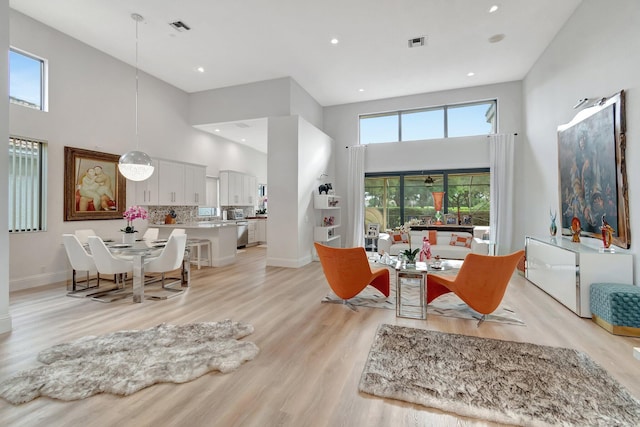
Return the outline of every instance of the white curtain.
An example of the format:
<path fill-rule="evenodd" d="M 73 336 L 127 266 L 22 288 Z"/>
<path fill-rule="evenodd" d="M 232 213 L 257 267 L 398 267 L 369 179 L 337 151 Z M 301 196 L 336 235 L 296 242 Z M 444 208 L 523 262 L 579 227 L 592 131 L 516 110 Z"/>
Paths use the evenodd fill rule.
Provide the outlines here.
<path fill-rule="evenodd" d="M 362 145 L 348 147 L 348 160 L 349 158 L 347 186 L 349 221 L 351 225 L 351 232 L 346 242 L 346 247 L 364 246 L 364 170 L 365 150 L 366 146 Z"/>
<path fill-rule="evenodd" d="M 515 134 L 498 134 L 490 136 L 490 166 L 491 170 L 490 187 L 490 238 L 495 244 L 495 255 L 502 255 L 510 253 L 513 232 L 514 216 L 514 166 Z"/>

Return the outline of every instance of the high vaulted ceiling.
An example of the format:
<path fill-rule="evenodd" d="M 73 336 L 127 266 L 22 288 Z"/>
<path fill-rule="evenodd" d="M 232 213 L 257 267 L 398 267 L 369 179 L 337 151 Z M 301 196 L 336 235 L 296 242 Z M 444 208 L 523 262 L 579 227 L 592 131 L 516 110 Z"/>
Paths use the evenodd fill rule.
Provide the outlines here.
<path fill-rule="evenodd" d="M 321 105 L 325 106 L 518 80 L 523 78 L 582 0 L 569 0 L 306 0 L 9 0 L 12 8 L 129 64 L 135 65 L 135 24 L 130 15 L 136 12 L 145 18 L 139 29 L 139 68 L 148 73 L 189 93 L 222 87 L 289 76 L 309 92 Z M 408 40 L 425 35 L 425 46 L 408 48 Z M 179 32 L 168 24 L 180 20 L 191 30 Z M 491 43 L 490 38 L 504 36 L 501 41 Z M 499 8 L 491 14 L 488 9 L 495 4 Z M 329 43 L 332 38 L 339 39 L 337 44 Z"/>

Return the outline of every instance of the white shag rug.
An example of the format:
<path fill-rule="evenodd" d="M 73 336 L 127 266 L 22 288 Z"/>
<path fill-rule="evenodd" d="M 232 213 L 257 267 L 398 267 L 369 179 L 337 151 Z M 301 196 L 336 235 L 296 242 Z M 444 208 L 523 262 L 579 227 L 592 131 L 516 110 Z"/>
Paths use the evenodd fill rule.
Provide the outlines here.
<path fill-rule="evenodd" d="M 210 322 L 179 325 L 162 324 L 148 329 L 122 331 L 100 336 L 88 336 L 69 343 L 57 345 L 39 353 L 38 360 L 46 365 L 23 371 L 0 383 L 0 396 L 14 404 L 24 403 L 41 396 L 64 400 L 78 400 L 100 393 L 109 393 L 126 396 L 156 383 L 164 382 L 185 383 L 214 370 L 225 373 L 235 370 L 246 361 L 252 360 L 260 351 L 254 343 L 238 340 L 254 332 L 253 325 L 227 320 L 219 322 Z"/>
<path fill-rule="evenodd" d="M 637 426 L 640 419 L 640 403 L 602 368 L 585 354 L 576 350 L 438 332 L 383 324 L 378 329 L 362 374 L 359 386 L 360 391 L 382 397 L 407 401 L 469 417 L 507 424 L 530 426 Z"/>

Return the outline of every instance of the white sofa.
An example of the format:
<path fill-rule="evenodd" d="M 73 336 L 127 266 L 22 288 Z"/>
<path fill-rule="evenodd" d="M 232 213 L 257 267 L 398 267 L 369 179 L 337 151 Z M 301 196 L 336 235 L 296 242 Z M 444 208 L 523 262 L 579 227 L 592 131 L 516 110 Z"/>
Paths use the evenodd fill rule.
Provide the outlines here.
<path fill-rule="evenodd" d="M 486 255 L 489 253 L 489 245 L 481 239 L 487 232 L 486 227 L 477 227 L 474 230 L 474 236 L 467 232 L 453 231 L 436 231 L 437 238 L 436 244 L 431 244 L 431 251 L 433 258 L 437 255 L 444 259 L 464 259 L 468 253 L 476 253 Z M 401 252 L 409 248 L 409 243 L 394 243 L 389 233 L 380 233 L 378 240 L 378 251 L 380 254 L 387 253 L 392 256 L 398 255 Z M 424 236 L 429 236 L 429 231 L 425 230 L 417 231 L 411 230 L 411 249 L 421 248 Z M 471 237 L 470 248 L 463 246 L 456 246 L 450 245 L 451 237 L 454 232 L 457 236 Z"/>

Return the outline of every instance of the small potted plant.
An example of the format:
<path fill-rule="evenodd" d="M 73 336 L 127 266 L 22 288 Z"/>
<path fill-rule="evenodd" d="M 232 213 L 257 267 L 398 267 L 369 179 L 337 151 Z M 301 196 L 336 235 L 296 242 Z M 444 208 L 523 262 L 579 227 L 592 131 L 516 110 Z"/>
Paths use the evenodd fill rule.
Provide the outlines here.
<path fill-rule="evenodd" d="M 402 253 L 406 262 L 407 266 L 414 266 L 416 261 L 415 259 L 417 255 L 421 248 L 417 248 L 413 250 L 410 248 L 405 250 Z"/>
<path fill-rule="evenodd" d="M 136 231 L 133 225 L 133 220 L 138 219 L 148 219 L 148 212 L 143 208 L 139 206 L 131 206 L 123 213 L 123 217 L 127 220 L 127 226 L 119 231 L 124 232 L 123 237 L 123 243 L 133 243 L 135 240 L 135 235 Z"/>

